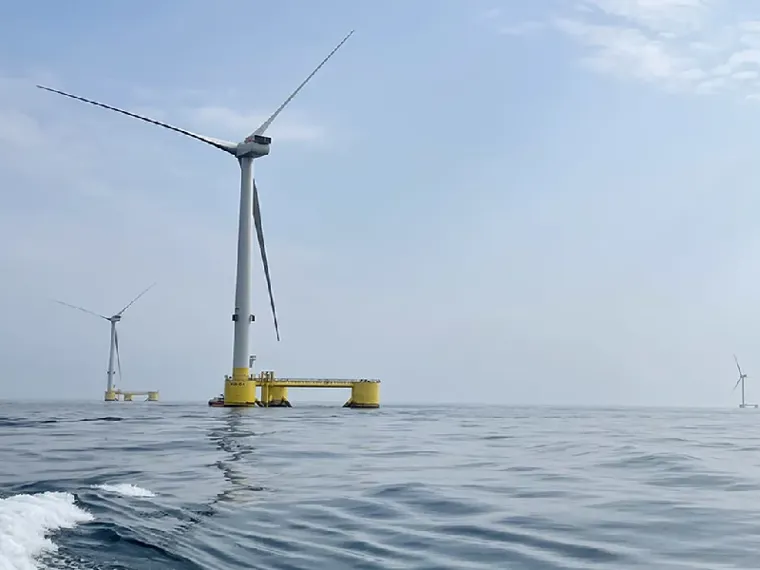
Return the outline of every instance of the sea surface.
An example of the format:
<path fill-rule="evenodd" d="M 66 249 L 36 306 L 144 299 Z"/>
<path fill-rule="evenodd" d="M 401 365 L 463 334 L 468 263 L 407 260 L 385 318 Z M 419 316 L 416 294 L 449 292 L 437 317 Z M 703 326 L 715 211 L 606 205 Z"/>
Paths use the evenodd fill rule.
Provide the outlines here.
<path fill-rule="evenodd" d="M 760 413 L 756 410 L 569 409 L 489 407 L 385 407 L 378 410 L 345 410 L 336 405 L 299 405 L 290 409 L 221 409 L 195 405 L 135 402 L 50 405 L 0 403 L 0 570 L 67 569 L 305 569 L 497 569 L 760 569 Z"/>

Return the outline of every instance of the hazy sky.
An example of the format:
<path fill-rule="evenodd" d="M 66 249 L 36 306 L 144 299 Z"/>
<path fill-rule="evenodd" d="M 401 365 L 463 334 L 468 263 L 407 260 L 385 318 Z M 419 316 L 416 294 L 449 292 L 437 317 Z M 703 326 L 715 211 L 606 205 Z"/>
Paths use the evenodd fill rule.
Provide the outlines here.
<path fill-rule="evenodd" d="M 351 28 L 357 31 L 273 125 L 271 155 L 255 162 L 282 338 L 276 343 L 257 251 L 254 260 L 254 327 L 251 344 L 259 366 L 283 377 L 381 377 L 383 402 L 466 402 L 578 404 L 736 405 L 734 351 L 750 374 L 749 399 L 760 400 L 760 7 L 738 0 L 563 0 L 528 2 L 490 0 L 264 1 L 137 0 L 127 3 L 64 2 L 7 3 L 0 13 L 0 398 L 102 398 L 108 353 L 108 323 L 55 304 L 53 297 L 110 315 L 153 281 L 159 284 L 128 311 L 120 327 L 124 388 L 161 390 L 163 400 L 203 400 L 221 391 L 224 374 L 230 373 L 239 169 L 233 157 L 177 134 L 34 88 L 38 82 L 147 114 L 208 135 L 240 140 L 260 123 Z M 345 401 L 346 393 L 293 394 L 293 399 Z"/>

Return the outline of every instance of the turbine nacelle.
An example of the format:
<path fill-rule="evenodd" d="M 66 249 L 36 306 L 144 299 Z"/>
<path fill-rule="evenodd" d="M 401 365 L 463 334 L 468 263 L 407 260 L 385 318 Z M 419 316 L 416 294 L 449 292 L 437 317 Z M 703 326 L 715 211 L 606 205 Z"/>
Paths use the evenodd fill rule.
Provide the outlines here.
<path fill-rule="evenodd" d="M 248 137 L 242 142 L 238 144 L 235 150 L 235 155 L 239 158 L 247 157 L 256 158 L 262 157 L 268 155 L 270 152 L 271 137 L 255 134 Z"/>
<path fill-rule="evenodd" d="M 107 319 L 108 320 L 114 323 L 120 322 L 120 321 L 122 318 L 122 316 L 118 314 L 112 316 Z"/>

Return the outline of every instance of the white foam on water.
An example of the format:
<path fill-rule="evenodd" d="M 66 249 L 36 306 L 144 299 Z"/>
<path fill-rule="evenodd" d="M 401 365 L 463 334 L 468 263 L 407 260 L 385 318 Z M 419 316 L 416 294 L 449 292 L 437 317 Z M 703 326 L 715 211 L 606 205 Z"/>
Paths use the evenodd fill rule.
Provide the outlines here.
<path fill-rule="evenodd" d="M 107 492 L 117 494 L 128 497 L 143 498 L 149 498 L 154 497 L 157 495 L 151 491 L 132 484 L 122 483 L 120 484 L 103 484 L 93 486 L 96 488 Z"/>
<path fill-rule="evenodd" d="M 95 519 L 92 515 L 76 505 L 72 494 L 63 492 L 47 492 L 38 494 L 22 494 L 0 499 L 0 570 L 38 570 L 37 560 L 41 555 L 55 552 L 58 547 L 48 538 L 51 533 L 61 529 L 70 529 L 80 523 L 86 523 Z"/>

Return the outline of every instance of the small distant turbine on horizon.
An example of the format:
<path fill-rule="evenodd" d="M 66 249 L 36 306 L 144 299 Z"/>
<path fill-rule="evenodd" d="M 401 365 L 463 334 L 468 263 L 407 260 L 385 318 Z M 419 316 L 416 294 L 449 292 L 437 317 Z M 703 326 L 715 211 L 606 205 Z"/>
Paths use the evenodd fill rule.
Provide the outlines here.
<path fill-rule="evenodd" d="M 745 401 L 745 381 L 748 376 L 747 374 L 743 372 L 738 361 L 738 359 L 734 353 L 734 358 L 739 375 L 738 379 L 733 389 L 734 391 L 741 383 L 741 404 L 738 406 L 741 408 L 756 408 L 759 406 L 756 404 L 747 404 Z"/>
<path fill-rule="evenodd" d="M 205 143 L 234 156 L 240 165 L 241 177 L 235 301 L 235 307 L 232 319 L 234 323 L 233 364 L 232 378 L 225 381 L 225 402 L 235 405 L 251 405 L 255 399 L 255 386 L 249 387 L 249 327 L 254 318 L 251 308 L 251 281 L 252 219 L 255 226 L 267 287 L 277 340 L 280 340 L 279 330 L 265 247 L 257 187 L 253 175 L 253 160 L 269 154 L 271 139 L 264 134 L 277 117 L 317 72 L 353 34 L 353 29 L 322 61 L 274 112 L 271 116 L 241 142 L 235 143 L 194 133 L 178 127 L 118 108 L 41 85 L 36 86 L 42 89 L 126 115 L 173 131 Z"/>
<path fill-rule="evenodd" d="M 114 366 L 114 359 L 116 361 L 120 383 L 122 378 L 118 338 L 117 323 L 120 322 L 125 311 L 147 292 L 157 284 L 155 282 L 138 295 L 118 312 L 109 317 L 89 310 L 85 308 L 67 303 L 59 300 L 53 300 L 57 303 L 106 320 L 110 322 L 110 336 L 109 359 L 107 375 L 107 397 L 113 394 L 114 388 L 114 377 L 115 373 Z"/>

